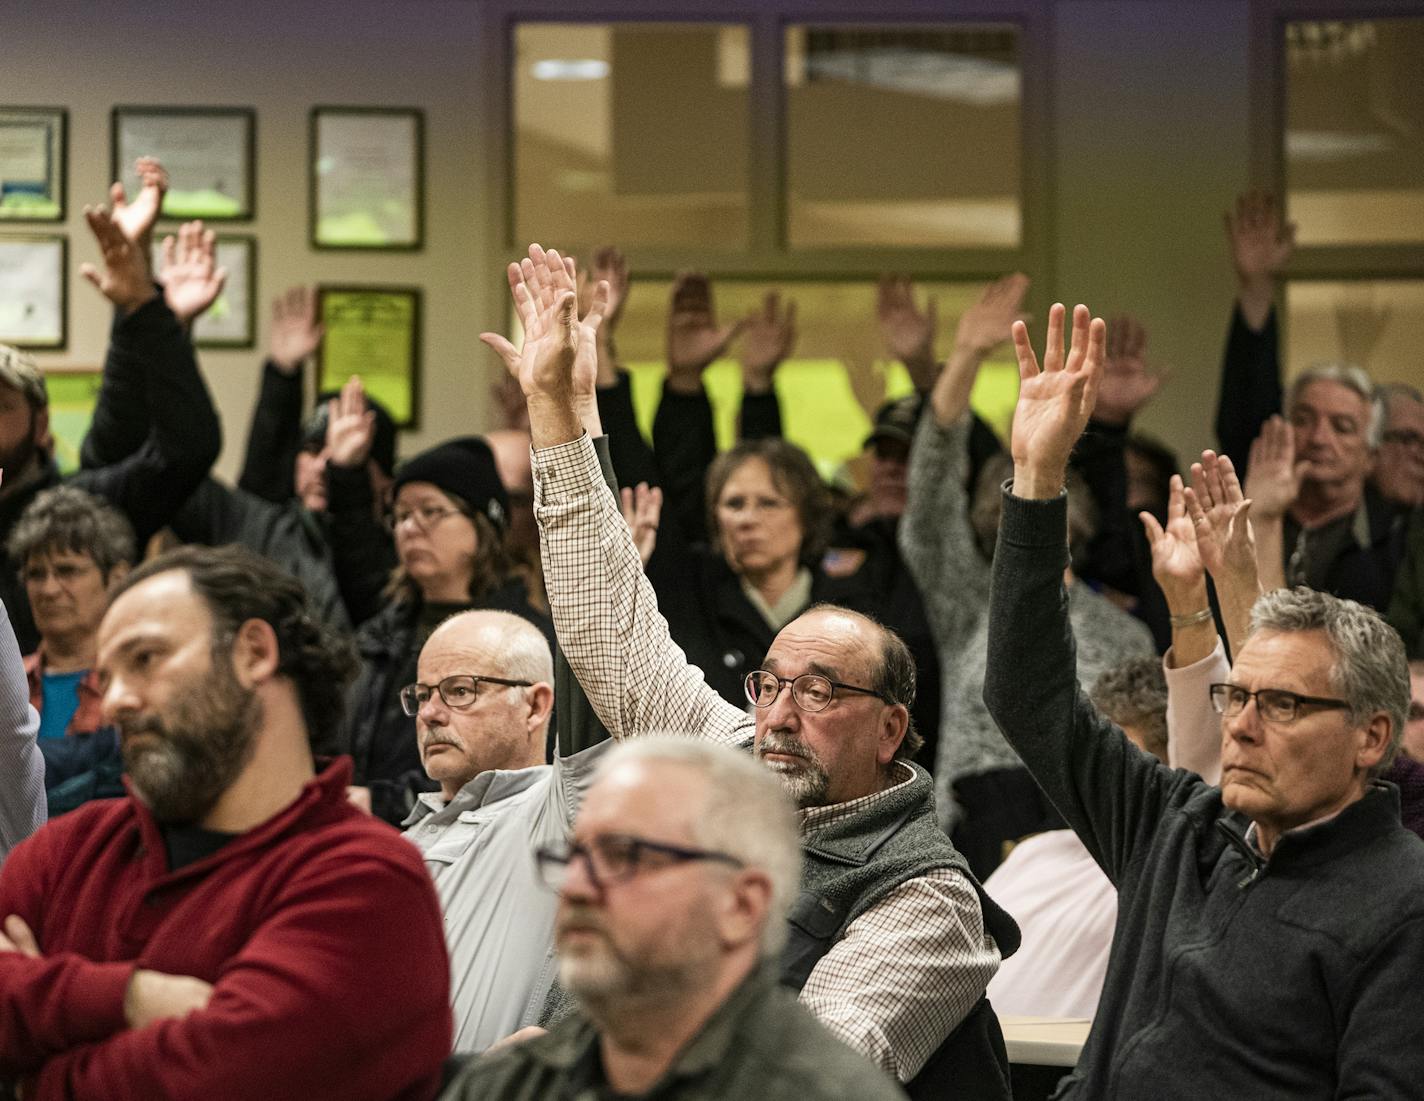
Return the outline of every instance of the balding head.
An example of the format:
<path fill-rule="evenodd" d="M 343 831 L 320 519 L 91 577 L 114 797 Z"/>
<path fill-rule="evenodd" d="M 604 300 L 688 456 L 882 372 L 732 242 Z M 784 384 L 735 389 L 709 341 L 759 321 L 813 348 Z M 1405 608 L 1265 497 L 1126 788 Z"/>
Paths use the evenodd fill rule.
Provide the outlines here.
<path fill-rule="evenodd" d="M 552 656 L 544 635 L 527 620 L 503 611 L 477 610 L 455 615 L 436 628 L 422 649 L 418 664 L 418 683 L 430 689 L 416 716 L 416 731 L 423 764 L 429 777 L 440 782 L 446 800 L 480 773 L 495 769 L 514 770 L 543 764 L 545 739 L 553 698 Z M 524 683 L 505 685 L 488 678 Z M 476 678 L 473 682 L 449 678 Z"/>

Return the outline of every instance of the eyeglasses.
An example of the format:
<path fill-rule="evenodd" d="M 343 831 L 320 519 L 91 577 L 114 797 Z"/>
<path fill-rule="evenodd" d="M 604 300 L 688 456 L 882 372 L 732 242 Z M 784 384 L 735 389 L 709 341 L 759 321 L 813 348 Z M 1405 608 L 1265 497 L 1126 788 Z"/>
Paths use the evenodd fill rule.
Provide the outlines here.
<path fill-rule="evenodd" d="M 556 891 L 562 890 L 575 857 L 583 857 L 594 886 L 601 891 L 610 885 L 629 880 L 644 870 L 695 861 L 716 862 L 739 868 L 744 866 L 742 861 L 726 853 L 678 846 L 648 840 L 628 835 L 609 834 L 596 837 L 586 843 L 579 842 L 536 848 L 533 855 L 541 878 L 548 887 Z"/>
<path fill-rule="evenodd" d="M 1408 448 L 1424 451 L 1424 434 L 1408 429 L 1398 429 L 1384 432 L 1382 438 L 1384 442 L 1395 443 Z"/>
<path fill-rule="evenodd" d="M 1302 707 L 1321 709 L 1350 709 L 1350 703 L 1336 699 L 1305 696 L 1284 690 L 1267 688 L 1252 692 L 1236 685 L 1217 683 L 1210 686 L 1210 697 L 1213 708 L 1219 713 L 1231 718 L 1241 713 L 1250 699 L 1255 699 L 1259 713 L 1266 720 L 1281 723 L 1290 723 L 1298 718 Z"/>
<path fill-rule="evenodd" d="M 422 532 L 428 532 L 445 517 L 456 514 L 466 515 L 462 510 L 450 507 L 434 506 L 425 506 L 406 510 L 396 509 L 386 515 L 386 524 L 393 533 L 409 520 L 414 522 L 417 529 Z"/>
<path fill-rule="evenodd" d="M 744 684 L 747 699 L 758 708 L 767 708 L 773 705 L 780 694 L 783 685 L 790 685 L 793 700 L 803 711 L 816 712 L 824 710 L 832 701 L 837 690 L 873 696 L 892 706 L 896 702 L 885 693 L 872 689 L 834 681 L 820 674 L 807 673 L 794 678 L 781 677 L 766 670 L 754 670 L 747 675 Z"/>
<path fill-rule="evenodd" d="M 475 704 L 481 695 L 480 684 L 492 684 L 509 687 L 530 687 L 533 682 L 478 675 L 453 675 L 443 679 L 434 686 L 418 683 L 407 685 L 400 690 L 399 697 L 402 709 L 407 716 L 416 716 L 421 708 L 430 698 L 436 691 L 447 707 L 457 711 L 466 710 Z"/>

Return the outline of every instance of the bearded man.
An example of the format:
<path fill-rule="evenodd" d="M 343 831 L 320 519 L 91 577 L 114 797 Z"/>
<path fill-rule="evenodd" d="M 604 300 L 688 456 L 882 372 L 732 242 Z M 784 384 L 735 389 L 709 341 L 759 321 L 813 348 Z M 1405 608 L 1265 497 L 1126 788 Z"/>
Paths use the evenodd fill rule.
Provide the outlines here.
<path fill-rule="evenodd" d="M 184 547 L 136 569 L 120 587 L 99 628 L 97 661 L 104 719 L 119 729 L 129 797 L 90 803 L 51 824 L 14 850 L 0 874 L 0 1074 L 21 1078 L 28 1098 L 308 1098 L 426 1099 L 434 1093 L 451 1040 L 448 968 L 438 902 L 415 849 L 348 803 L 349 759 L 317 769 L 309 742 L 338 721 L 353 656 L 322 628 L 301 586 L 271 563 L 243 549 Z"/>

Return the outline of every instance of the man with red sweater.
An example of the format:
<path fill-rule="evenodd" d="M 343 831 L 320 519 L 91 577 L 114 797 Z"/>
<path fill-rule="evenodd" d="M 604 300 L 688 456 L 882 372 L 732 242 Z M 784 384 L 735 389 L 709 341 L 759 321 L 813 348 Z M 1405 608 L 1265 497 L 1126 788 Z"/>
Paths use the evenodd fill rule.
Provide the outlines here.
<path fill-rule="evenodd" d="M 452 1040 L 448 969 L 439 905 L 416 848 L 345 801 L 351 762 L 343 758 L 317 771 L 308 742 L 338 720 L 353 658 L 322 629 L 300 585 L 269 562 L 243 550 L 188 547 L 136 569 L 121 587 L 100 627 L 98 659 L 105 719 L 119 728 L 130 793 L 126 799 L 93 802 L 58 820 L 15 849 L 0 872 L 0 1074 L 23 1079 L 26 1098 L 195 1099 L 206 1101 L 327 1097 L 381 1101 L 423 1101 L 434 1096 Z"/>

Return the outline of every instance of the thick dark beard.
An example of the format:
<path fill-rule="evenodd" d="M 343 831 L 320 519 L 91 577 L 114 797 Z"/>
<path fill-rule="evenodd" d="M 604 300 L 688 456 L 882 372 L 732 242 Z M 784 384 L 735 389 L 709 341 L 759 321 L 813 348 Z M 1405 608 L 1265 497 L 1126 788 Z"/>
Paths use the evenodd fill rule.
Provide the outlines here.
<path fill-rule="evenodd" d="M 152 714 L 119 721 L 123 761 L 136 791 L 159 821 L 170 825 L 193 823 L 204 818 L 250 760 L 262 708 L 255 693 L 242 688 L 228 665 L 227 655 L 214 654 L 214 668 L 203 680 L 188 687 L 171 702 L 165 715 Z M 150 735 L 137 743 L 132 739 L 143 732 Z"/>

